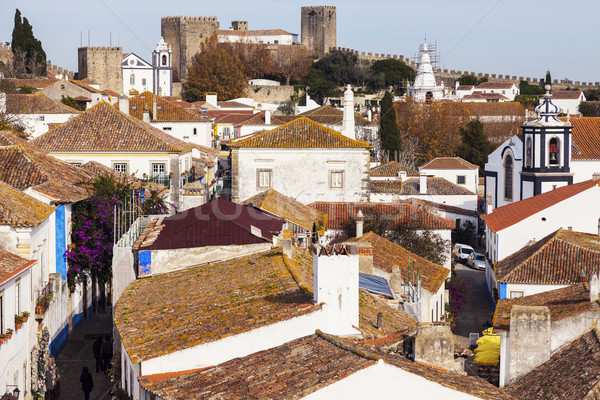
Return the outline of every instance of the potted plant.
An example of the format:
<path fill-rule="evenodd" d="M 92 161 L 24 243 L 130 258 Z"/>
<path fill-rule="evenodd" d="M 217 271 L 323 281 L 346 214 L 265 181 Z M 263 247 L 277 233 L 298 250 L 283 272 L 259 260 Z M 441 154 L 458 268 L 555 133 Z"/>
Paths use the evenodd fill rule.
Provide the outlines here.
<path fill-rule="evenodd" d="M 22 320 L 22 322 L 25 323 L 27 322 L 28 318 L 30 315 L 30 313 L 26 311 L 25 311 L 21 314 Z"/>
<path fill-rule="evenodd" d="M 5 334 L 0 334 L 0 344 L 4 344 L 5 343 L 7 339 Z"/>
<path fill-rule="evenodd" d="M 21 329 L 23 322 L 22 316 L 18 314 L 15 314 L 14 318 L 15 322 L 15 328 L 18 329 L 16 330 Z"/>
<path fill-rule="evenodd" d="M 13 332 L 13 330 L 9 328 L 9 329 L 6 330 L 6 334 L 5 335 L 7 339 L 11 339 Z"/>

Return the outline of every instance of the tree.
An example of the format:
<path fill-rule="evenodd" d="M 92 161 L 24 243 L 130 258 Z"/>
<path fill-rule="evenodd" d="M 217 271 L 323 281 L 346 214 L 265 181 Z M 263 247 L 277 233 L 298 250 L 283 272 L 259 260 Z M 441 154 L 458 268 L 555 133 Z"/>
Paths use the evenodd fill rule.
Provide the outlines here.
<path fill-rule="evenodd" d="M 456 155 L 480 167 L 479 172 L 483 173 L 487 157 L 493 150 L 494 146 L 488 139 L 484 132 L 484 128 L 482 123 L 478 118 L 468 122 L 465 127 L 460 127 L 459 131 L 461 138 L 461 142 L 456 151 Z"/>
<path fill-rule="evenodd" d="M 273 58 L 270 51 L 266 47 L 264 44 L 255 43 L 247 41 L 239 41 L 241 42 L 225 43 L 219 43 L 219 47 L 222 47 L 229 52 L 231 56 L 237 56 L 244 67 L 244 71 L 245 75 L 251 78 L 263 78 L 273 74 Z"/>
<path fill-rule="evenodd" d="M 333 82 L 325 78 L 322 72 L 316 69 L 311 68 L 306 78 L 307 86 L 308 84 L 307 92 L 313 100 L 317 102 L 322 104 L 327 97 L 331 97 L 340 94 L 337 85 Z"/>
<path fill-rule="evenodd" d="M 336 50 L 331 52 L 312 65 L 313 68 L 321 72 L 323 77 L 339 86 L 356 83 L 357 81 L 355 68 L 358 62 L 358 57 L 353 53 L 344 52 Z"/>
<path fill-rule="evenodd" d="M 304 45 L 287 45 L 285 46 L 279 46 L 273 57 L 273 72 L 278 75 L 282 76 L 286 81 L 286 85 L 290 85 L 290 78 L 301 79 L 307 75 L 312 63 L 312 59 L 308 56 L 308 51 Z"/>
<path fill-rule="evenodd" d="M 237 55 L 232 55 L 225 48 L 218 46 L 217 35 L 213 34 L 207 41 L 202 44 L 201 52 L 196 54 L 193 58 L 192 64 L 188 72 L 188 76 L 184 86 L 185 96 L 188 101 L 195 101 L 204 100 L 207 92 L 216 92 L 220 99 L 227 100 L 241 96 L 247 84 L 247 77 L 244 72 L 244 67 Z"/>
<path fill-rule="evenodd" d="M 17 9 L 15 14 L 11 45 L 14 58 L 15 58 L 15 66 L 23 67 L 17 61 L 22 59 L 25 71 L 28 75 L 39 76 L 45 74 L 46 70 L 46 54 L 43 49 L 41 41 L 35 38 L 32 27 L 26 17 L 22 19 L 20 11 Z"/>
<path fill-rule="evenodd" d="M 373 207 L 363 209 L 362 212 L 364 216 L 364 223 L 363 232 L 373 232 L 379 236 L 386 237 L 391 229 L 395 228 L 391 220 L 382 215 L 380 211 Z M 354 217 L 348 219 L 341 224 L 342 235 L 336 238 L 336 242 L 341 242 L 356 237 L 356 219 Z"/>
<path fill-rule="evenodd" d="M 81 111 L 85 111 L 85 108 L 78 104 L 76 100 L 69 96 L 68 96 L 61 98 L 61 103 L 62 103 L 70 107 Z"/>
<path fill-rule="evenodd" d="M 382 150 L 393 153 L 402 151 L 402 145 L 399 128 L 397 123 L 395 110 L 391 93 L 386 91 L 381 103 L 381 108 L 380 127 L 379 131 Z"/>
<path fill-rule="evenodd" d="M 383 74 L 385 87 L 394 87 L 399 95 L 404 93 L 404 83 L 414 80 L 416 73 L 414 69 L 406 65 L 403 61 L 396 59 L 386 59 L 375 61 L 371 67 L 372 76 L 376 76 L 379 74 Z"/>
<path fill-rule="evenodd" d="M 439 265 L 443 265 L 447 259 L 447 250 L 450 246 L 450 242 L 446 240 L 431 230 L 427 229 L 417 222 L 411 221 L 406 223 L 401 223 L 395 226 L 389 237 L 391 241 L 412 252 L 430 261 Z"/>
<path fill-rule="evenodd" d="M 585 102 L 582 102 L 579 106 L 579 110 L 584 117 L 600 117 L 600 102 L 596 101 L 589 101 Z"/>
<path fill-rule="evenodd" d="M 544 83 L 550 85 L 552 84 L 552 80 L 550 72 L 550 70 L 547 70 L 546 75 L 544 81 Z"/>
<path fill-rule="evenodd" d="M 519 86 L 520 94 L 523 95 L 541 95 L 545 93 L 544 89 L 538 85 L 530 85 L 527 81 L 523 80 L 524 81 L 520 81 Z"/>
<path fill-rule="evenodd" d="M 460 85 L 477 85 L 477 78 L 475 75 L 471 74 L 467 75 L 468 74 L 463 74 L 462 76 L 458 78 L 458 81 Z"/>

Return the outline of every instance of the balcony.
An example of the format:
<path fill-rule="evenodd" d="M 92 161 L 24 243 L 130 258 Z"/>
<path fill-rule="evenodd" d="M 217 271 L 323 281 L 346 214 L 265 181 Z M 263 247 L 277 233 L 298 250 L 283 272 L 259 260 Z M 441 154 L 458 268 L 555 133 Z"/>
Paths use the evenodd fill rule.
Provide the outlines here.
<path fill-rule="evenodd" d="M 49 308 L 50 303 L 54 300 L 54 294 L 51 289 L 50 282 L 48 282 L 43 289 L 38 291 L 37 299 L 36 303 L 35 312 L 35 319 L 42 321 L 46 313 Z"/>

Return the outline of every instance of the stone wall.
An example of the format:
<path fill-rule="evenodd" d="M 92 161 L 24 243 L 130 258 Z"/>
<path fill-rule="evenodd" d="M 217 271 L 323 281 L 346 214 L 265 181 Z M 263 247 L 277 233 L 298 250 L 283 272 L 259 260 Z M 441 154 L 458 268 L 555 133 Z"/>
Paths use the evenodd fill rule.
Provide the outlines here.
<path fill-rule="evenodd" d="M 2 44 L 0 44 L 0 63 L 2 63 L 6 66 L 12 64 L 13 57 L 12 50 L 10 45 Z"/>
<path fill-rule="evenodd" d="M 417 333 L 414 340 L 414 350 L 415 360 L 447 369 L 452 370 L 456 370 L 456 364 L 454 360 L 454 337 L 449 326 L 445 324 L 419 323 L 417 327 Z"/>
<path fill-rule="evenodd" d="M 216 17 L 167 16 L 161 18 L 161 35 L 167 44 L 171 46 L 172 54 L 172 64 L 174 75 L 174 81 L 184 80 L 187 75 L 187 70 L 191 64 L 193 56 L 201 51 L 201 44 L 217 30 L 218 30 L 220 25 Z"/>
<path fill-rule="evenodd" d="M 78 79 L 81 80 L 87 78 L 99 84 L 102 91 L 107 89 L 121 94 L 123 89 L 122 58 L 123 52 L 121 47 L 82 47 L 78 49 Z"/>
<path fill-rule="evenodd" d="M 275 104 L 284 102 L 290 100 L 294 93 L 294 89 L 293 86 L 274 86 L 252 85 L 248 85 L 243 96 L 246 97 L 251 98 L 258 103 L 262 102 L 267 103 L 273 103 Z"/>
<path fill-rule="evenodd" d="M 307 47 L 310 53 L 314 53 L 321 57 L 328 53 L 331 48 L 336 48 L 337 44 L 336 17 L 336 6 L 307 6 L 301 8 L 301 36 L 302 44 Z"/>

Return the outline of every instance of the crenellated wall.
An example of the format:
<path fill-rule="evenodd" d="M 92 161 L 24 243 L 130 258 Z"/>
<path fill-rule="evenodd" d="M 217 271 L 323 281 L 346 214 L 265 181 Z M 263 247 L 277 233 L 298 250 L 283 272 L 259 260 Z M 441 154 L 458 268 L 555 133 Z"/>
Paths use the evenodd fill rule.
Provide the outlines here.
<path fill-rule="evenodd" d="M 88 78 L 99 84 L 102 90 L 111 90 L 118 93 L 122 93 L 123 87 L 122 62 L 123 52 L 121 47 L 80 47 L 78 50 L 78 79 L 83 79 Z"/>

